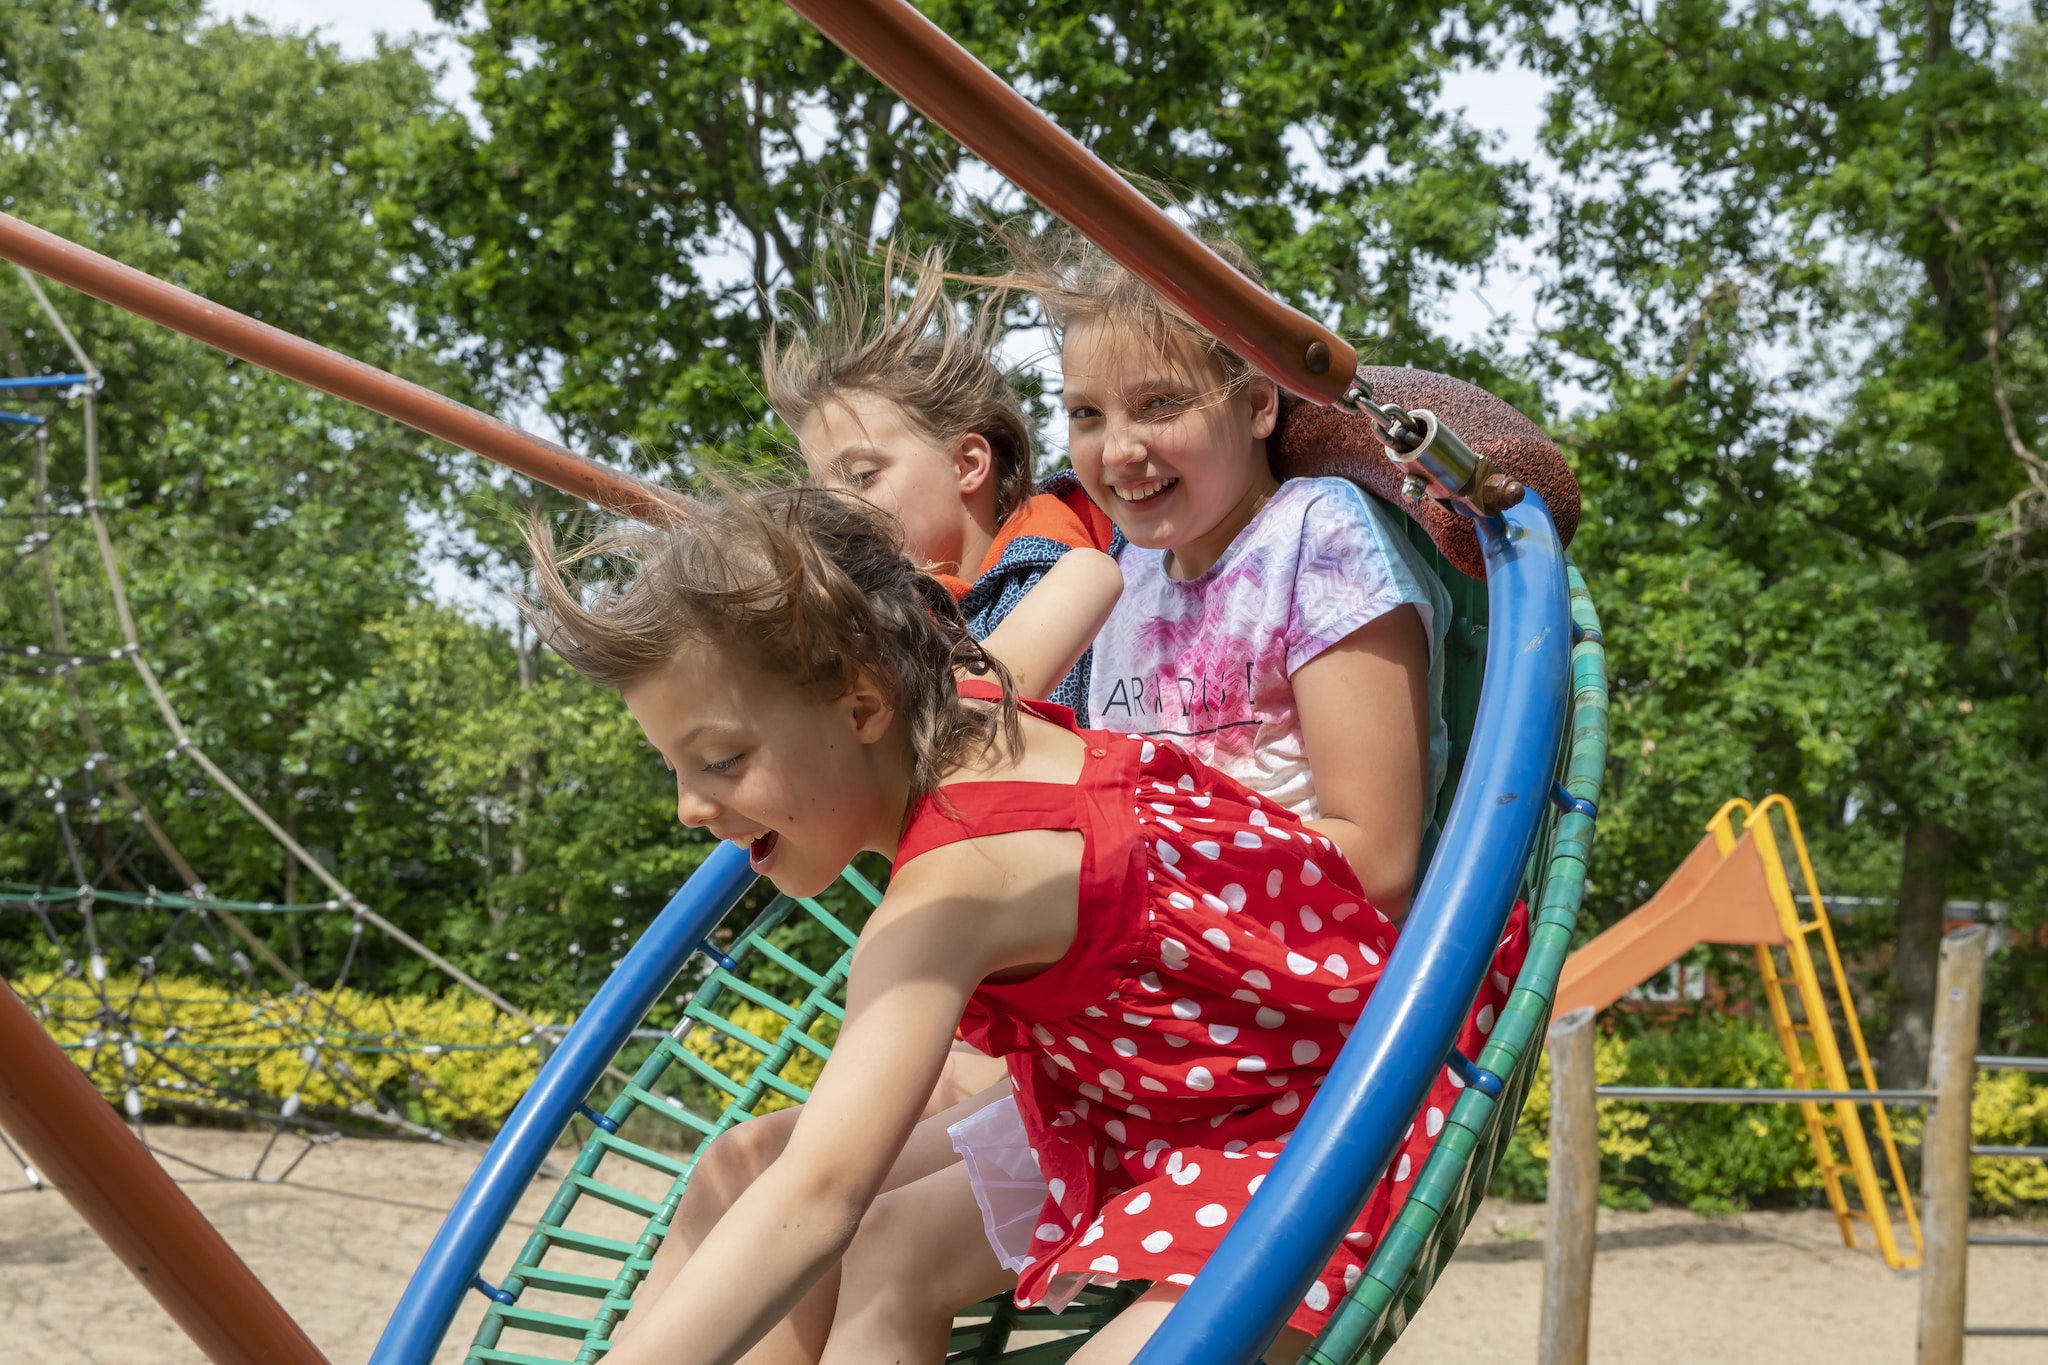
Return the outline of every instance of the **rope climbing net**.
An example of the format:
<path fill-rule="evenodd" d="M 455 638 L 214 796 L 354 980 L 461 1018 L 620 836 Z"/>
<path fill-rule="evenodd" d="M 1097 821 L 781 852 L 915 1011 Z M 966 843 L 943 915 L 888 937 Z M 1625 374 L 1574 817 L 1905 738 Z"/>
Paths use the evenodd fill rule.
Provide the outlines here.
<path fill-rule="evenodd" d="M 519 1053 L 530 1068 L 547 1030 L 363 903 L 191 738 L 137 633 L 101 488 L 97 369 L 35 277 L 20 273 L 30 295 L 77 370 L 33 376 L 8 335 L 0 410 L 0 700 L 0 975 L 126 1117 L 146 1146 L 208 1178 L 284 1180 L 315 1147 L 351 1130 L 441 1141 L 444 1129 L 487 1120 L 447 1064 L 467 1052 Z M 326 892 L 319 900 L 253 901 L 216 897 L 160 820 L 171 796 L 202 791 L 237 810 L 246 830 Z M 152 1124 L 195 1117 L 269 1132 L 247 1172 L 215 1172 L 150 1140 Z M 436 1002 L 366 991 L 365 932 L 385 935 L 449 976 L 466 990 Z M 256 925 L 279 916 L 304 926 L 314 917 L 346 917 L 336 962 L 317 985 L 283 959 Z M 0 1168 L 0 1192 L 40 1188 L 41 1176 L 0 1136 L 21 1177 Z"/>

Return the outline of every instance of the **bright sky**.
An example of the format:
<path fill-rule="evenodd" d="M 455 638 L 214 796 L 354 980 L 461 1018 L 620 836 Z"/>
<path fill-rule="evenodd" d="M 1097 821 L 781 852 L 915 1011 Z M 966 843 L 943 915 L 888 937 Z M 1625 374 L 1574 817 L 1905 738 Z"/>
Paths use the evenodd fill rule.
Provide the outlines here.
<path fill-rule="evenodd" d="M 210 11 L 221 17 L 250 15 L 275 28 L 316 29 L 350 55 L 365 55 L 373 51 L 376 35 L 397 37 L 434 32 L 438 29 L 427 0 L 211 0 Z M 461 104 L 471 87 L 464 54 L 458 46 L 444 39 L 432 46 L 432 56 L 447 68 L 440 87 L 444 97 Z"/>

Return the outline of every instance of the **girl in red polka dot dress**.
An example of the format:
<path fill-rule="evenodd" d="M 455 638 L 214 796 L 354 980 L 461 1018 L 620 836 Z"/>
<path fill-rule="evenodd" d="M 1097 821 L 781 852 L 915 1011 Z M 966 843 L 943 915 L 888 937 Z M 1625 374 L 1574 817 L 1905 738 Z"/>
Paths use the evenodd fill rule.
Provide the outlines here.
<path fill-rule="evenodd" d="M 1163 741 L 1077 729 L 1063 707 L 1018 704 L 1006 674 L 967 634 L 947 592 L 903 557 L 896 527 L 856 498 L 817 489 L 724 497 L 667 529 L 612 531 L 597 549 L 629 573 L 622 587 L 567 583 L 545 530 L 534 531 L 539 587 L 532 611 L 552 647 L 586 675 L 613 686 L 676 774 L 679 818 L 750 849 L 753 866 L 789 895 L 816 895 L 863 849 L 891 858 L 895 873 L 856 947 L 841 1036 L 781 1157 L 748 1188 L 610 1354 L 613 1365 L 788 1357 L 751 1350 L 838 1264 L 830 1334 L 806 1352 L 833 1364 L 944 1359 L 953 1312 L 994 1292 L 1060 1307 L 1088 1282 L 1147 1281 L 1155 1287 L 1075 1357 L 1090 1364 L 1129 1359 L 1244 1209 L 1322 1082 L 1394 948 L 1395 926 L 1368 901 L 1343 856 L 1298 818 Z M 1290 1324 L 1296 1346 L 1325 1321 L 1397 1206 L 1453 1095 L 1445 1081 Z M 956 1030 L 1009 1065 L 1013 1097 L 917 1123 Z M 1474 1050 L 1507 985 L 1499 974 L 1486 987 L 1462 1045 Z M 1519 965 L 1519 939 L 1503 952 L 1502 973 Z"/>

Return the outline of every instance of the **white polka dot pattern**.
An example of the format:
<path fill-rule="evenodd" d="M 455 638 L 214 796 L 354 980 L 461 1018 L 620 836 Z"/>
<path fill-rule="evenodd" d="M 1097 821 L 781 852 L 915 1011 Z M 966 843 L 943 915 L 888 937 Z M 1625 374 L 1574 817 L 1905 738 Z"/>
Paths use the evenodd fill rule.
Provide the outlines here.
<path fill-rule="evenodd" d="M 961 1027 L 968 1042 L 1010 1058 L 1021 1119 L 1052 1191 L 1034 1228 L 1033 1261 L 1019 1273 L 1018 1304 L 1041 1301 L 1061 1266 L 1083 1266 L 1098 1284 L 1129 1277 L 1188 1284 L 1255 1194 L 1369 1000 L 1396 937 L 1392 924 L 1370 905 L 1335 847 L 1172 746 L 1104 736 L 1112 757 L 1083 771 L 1121 771 L 1132 785 L 1098 807 L 1115 810 L 1120 845 L 1097 826 L 1089 843 L 1094 863 L 1142 903 L 1126 907 L 1089 893 L 1091 870 L 1083 868 L 1081 936 L 1129 945 L 1120 959 L 1078 949 L 1037 977 L 977 991 Z M 1379 1236 L 1413 1185 L 1461 1093 L 1446 1070 L 1340 1248 L 1294 1310 L 1289 1324 L 1313 1333 L 1359 1276 Z M 1527 939 L 1518 917 L 1460 1039 L 1460 1047 L 1475 1056 L 1505 1000 Z"/>

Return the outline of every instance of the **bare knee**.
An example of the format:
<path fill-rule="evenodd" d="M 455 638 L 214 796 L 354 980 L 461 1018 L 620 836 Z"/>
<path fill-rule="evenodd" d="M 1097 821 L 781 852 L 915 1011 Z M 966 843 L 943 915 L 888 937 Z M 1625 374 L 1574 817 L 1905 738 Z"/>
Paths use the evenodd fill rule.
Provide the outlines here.
<path fill-rule="evenodd" d="M 885 1294 L 902 1306 L 912 1299 L 928 1310 L 949 1312 L 961 1305 L 937 1302 L 930 1291 L 947 1278 L 945 1258 L 929 1254 L 935 1243 L 929 1235 L 928 1221 L 916 1201 L 885 1192 L 871 1205 L 841 1261 L 841 1297 L 864 1303 Z"/>
<path fill-rule="evenodd" d="M 677 1223 L 696 1223 L 707 1216 L 713 1223 L 782 1155 L 800 1112 L 792 1106 L 739 1124 L 714 1139 L 698 1156 L 692 1168 L 677 1215 Z"/>
<path fill-rule="evenodd" d="M 950 1108 L 985 1090 L 1007 1076 L 1009 1068 L 1003 1059 L 991 1057 L 964 1043 L 956 1043 L 948 1054 L 933 1093 L 923 1113 L 925 1118 Z"/>

